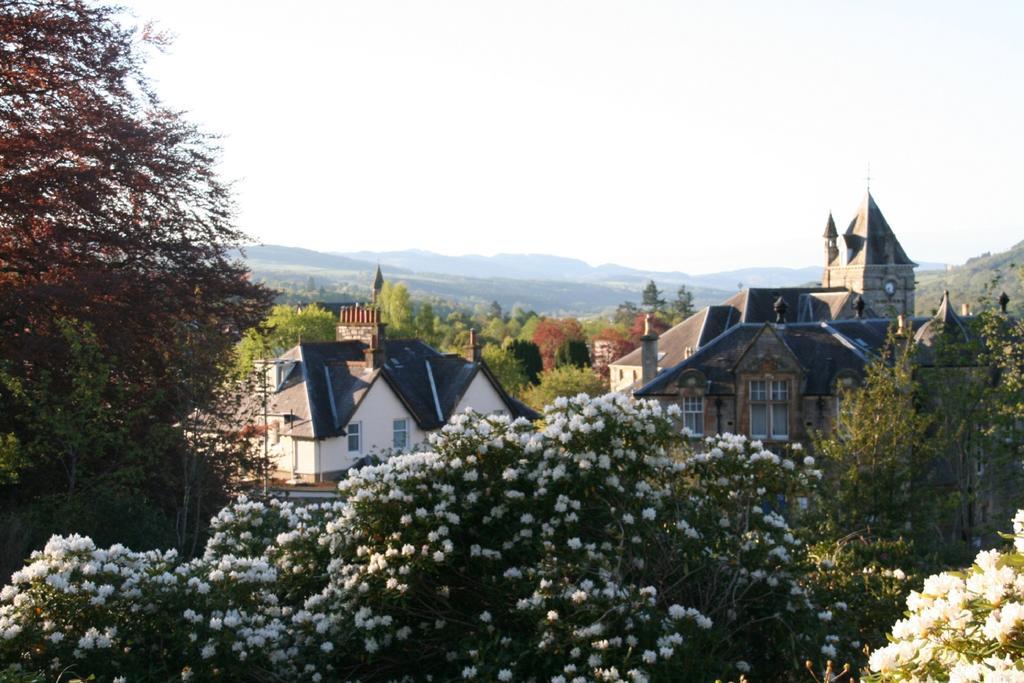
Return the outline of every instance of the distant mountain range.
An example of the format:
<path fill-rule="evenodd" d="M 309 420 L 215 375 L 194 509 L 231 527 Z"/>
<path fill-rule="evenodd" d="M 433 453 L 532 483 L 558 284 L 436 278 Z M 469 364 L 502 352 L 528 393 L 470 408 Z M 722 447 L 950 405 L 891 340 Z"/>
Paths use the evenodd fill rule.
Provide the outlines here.
<path fill-rule="evenodd" d="M 477 255 L 449 256 L 421 250 L 405 250 L 384 252 L 352 252 L 336 254 L 343 257 L 367 261 L 412 272 L 443 274 L 479 278 L 498 278 L 533 280 L 562 280 L 576 282 L 616 283 L 642 286 L 652 279 L 660 286 L 673 284 L 734 291 L 741 282 L 743 286 L 767 287 L 793 285 L 816 281 L 821 275 L 822 267 L 790 268 L 752 268 L 697 275 L 676 271 L 647 271 L 614 264 L 591 266 L 582 260 L 542 254 L 498 254 L 490 257 Z"/>
<path fill-rule="evenodd" d="M 681 284 L 693 293 L 696 307 L 720 302 L 742 287 L 771 287 L 794 286 L 817 282 L 821 274 L 821 267 L 789 268 L 774 267 L 750 268 L 696 275 L 677 271 L 647 271 L 614 264 L 592 266 L 578 259 L 541 254 L 500 254 L 490 257 L 471 255 L 454 257 L 421 250 L 378 252 L 327 253 L 306 249 L 273 245 L 251 245 L 244 249 L 246 261 L 257 279 L 303 285 L 312 277 L 318 285 L 349 285 L 367 291 L 378 263 L 382 267 L 386 280 L 405 282 L 414 295 L 439 297 L 470 305 L 497 301 L 507 310 L 516 305 L 543 313 L 584 315 L 605 312 L 628 300 L 639 303 L 643 286 L 650 280 L 655 281 L 670 301 Z"/>

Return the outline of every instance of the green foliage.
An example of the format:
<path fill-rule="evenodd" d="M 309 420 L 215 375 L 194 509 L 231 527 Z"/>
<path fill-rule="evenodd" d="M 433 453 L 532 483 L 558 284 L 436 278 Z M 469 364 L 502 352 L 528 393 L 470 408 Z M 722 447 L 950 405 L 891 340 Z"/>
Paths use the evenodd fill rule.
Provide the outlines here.
<path fill-rule="evenodd" d="M 667 301 L 662 297 L 662 293 L 652 279 L 644 288 L 642 294 L 642 304 L 649 312 L 656 312 L 664 310 Z"/>
<path fill-rule="evenodd" d="M 558 397 L 572 397 L 582 393 L 591 396 L 601 395 L 605 390 L 604 382 L 590 368 L 582 368 L 569 365 L 545 371 L 541 374 L 539 384 L 526 390 L 523 395 L 523 399 L 532 407 L 539 410 L 553 403 Z"/>
<path fill-rule="evenodd" d="M 433 307 L 429 302 L 424 302 L 419 306 L 415 315 L 414 323 L 415 329 L 415 336 L 425 341 L 429 344 L 434 345 L 438 344 L 439 338 L 437 328 L 440 321 L 436 318 Z"/>
<path fill-rule="evenodd" d="M 378 301 L 383 320 L 388 326 L 388 335 L 393 338 L 408 337 L 413 335 L 415 328 L 412 306 L 409 291 L 405 284 L 401 283 L 394 284 L 385 280 Z"/>
<path fill-rule="evenodd" d="M 578 339 L 567 339 L 557 350 L 555 356 L 555 367 L 572 366 L 583 368 L 589 368 L 591 364 L 591 360 L 588 346 L 586 342 Z"/>
<path fill-rule="evenodd" d="M 539 380 L 540 374 L 543 368 L 541 355 L 538 346 L 531 341 L 525 341 L 521 339 L 514 339 L 510 340 L 506 340 L 505 348 L 514 356 L 525 373 L 527 380 L 530 384 L 536 384 Z"/>
<path fill-rule="evenodd" d="M 11 432 L 7 434 L 0 434 L 0 487 L 16 483 L 19 475 L 19 471 L 28 466 L 29 462 L 27 456 L 21 448 L 17 436 Z"/>
<path fill-rule="evenodd" d="M 918 410 L 920 389 L 914 373 L 912 340 L 893 337 L 885 357 L 869 364 L 863 387 L 842 390 L 838 424 L 830 434 L 817 436 L 814 447 L 822 459 L 834 492 L 830 502 L 823 511 L 832 538 L 868 529 L 890 539 L 908 532 L 925 547 L 934 547 L 942 542 L 936 526 L 945 501 L 935 485 L 935 445 L 928 435 L 934 419 Z"/>
<path fill-rule="evenodd" d="M 851 665 L 855 671 L 862 670 L 867 664 L 864 647 L 877 648 L 887 643 L 885 633 L 889 626 L 902 615 L 905 601 L 920 576 L 934 570 L 934 558 L 920 555 L 913 544 L 902 538 L 884 539 L 864 532 L 845 536 L 837 540 L 819 540 L 810 546 L 809 555 L 813 563 L 811 582 L 820 601 L 834 606 L 836 629 L 850 645 L 837 660 Z"/>
<path fill-rule="evenodd" d="M 677 322 L 681 321 L 691 316 L 695 311 L 693 295 L 684 284 L 678 288 L 676 298 L 672 303 L 673 320 Z"/>
<path fill-rule="evenodd" d="M 254 360 L 273 358 L 301 341 L 306 342 L 321 342 L 335 339 L 337 322 L 331 313 L 316 304 L 303 306 L 299 311 L 294 305 L 276 305 L 259 328 L 252 328 L 246 331 L 236 349 L 235 374 L 243 378 L 252 372 Z"/>
<path fill-rule="evenodd" d="M 509 348 L 504 348 L 491 344 L 486 344 L 482 350 L 482 358 L 504 389 L 511 394 L 516 395 L 529 383 L 529 379 L 521 363 Z"/>
<path fill-rule="evenodd" d="M 980 310 L 995 308 L 999 294 L 1005 290 L 1010 297 L 1009 312 L 1019 316 L 1024 310 L 1024 280 L 1020 276 L 1021 267 L 1024 262 L 1024 242 L 1020 242 L 1004 252 L 993 254 L 984 254 L 970 259 L 963 265 L 946 270 L 924 271 L 916 274 L 915 306 L 917 315 L 932 315 L 939 303 L 945 290 L 954 293 L 960 302 L 971 303 L 973 308 Z"/>

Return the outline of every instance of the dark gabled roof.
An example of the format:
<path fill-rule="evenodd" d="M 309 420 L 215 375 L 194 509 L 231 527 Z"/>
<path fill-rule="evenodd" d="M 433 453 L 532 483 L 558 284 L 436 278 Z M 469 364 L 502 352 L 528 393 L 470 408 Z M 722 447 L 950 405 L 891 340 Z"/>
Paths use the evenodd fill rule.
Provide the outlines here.
<path fill-rule="evenodd" d="M 731 306 L 710 306 L 702 309 L 660 335 L 658 342 L 659 359 L 657 364 L 661 367 L 671 367 L 684 359 L 687 349 L 694 351 L 707 343 L 722 332 L 728 325 L 730 320 L 739 318 Z M 619 365 L 641 366 L 642 348 L 637 348 L 612 363 Z"/>
<path fill-rule="evenodd" d="M 740 322 L 749 323 L 775 322 L 776 315 L 774 304 L 780 297 L 786 305 L 787 315 L 787 322 L 807 322 L 834 318 L 832 307 L 822 296 L 845 297 L 849 292 L 844 288 L 804 287 L 791 287 L 787 288 L 751 288 L 739 294 L 743 294 Z M 809 306 L 808 302 L 816 299 L 826 303 L 822 306 Z M 814 317 L 808 318 L 804 316 L 820 314 L 828 315 L 824 318 Z M 727 306 L 737 299 L 738 295 L 726 302 Z M 837 313 L 844 313 L 841 309 Z"/>
<path fill-rule="evenodd" d="M 477 373 L 484 372 L 513 416 L 535 419 L 540 416 L 523 404 L 510 398 L 483 363 L 474 363 L 454 355 L 445 355 L 418 339 L 385 340 L 386 363 L 378 369 L 367 368 L 365 362 L 366 343 L 356 340 L 299 344 L 283 354 L 277 361 L 286 363 L 286 374 L 271 400 L 270 409 L 274 415 L 292 414 L 294 418 L 288 426 L 292 435 L 321 439 L 344 435 L 346 426 L 370 387 L 377 381 L 386 382 L 423 430 L 438 429 L 449 419 Z"/>
<path fill-rule="evenodd" d="M 780 297 L 787 306 L 787 322 L 804 323 L 853 319 L 856 314 L 853 303 L 857 295 L 845 288 L 803 287 L 784 288 L 749 288 L 740 291 L 721 304 L 704 308 L 662 334 L 658 339 L 659 367 L 666 368 L 676 365 L 684 360 L 686 349 L 699 350 L 733 326 L 748 323 L 776 322 L 775 303 Z M 641 367 L 642 363 L 642 349 L 638 348 L 610 364 Z M 874 312 L 867 307 L 864 312 L 864 318 L 876 317 Z"/>
<path fill-rule="evenodd" d="M 654 380 L 635 392 L 635 396 L 644 397 L 676 394 L 679 378 L 688 371 L 696 371 L 705 377 L 707 395 L 731 395 L 736 393 L 734 368 L 759 335 L 770 329 L 796 358 L 804 373 L 804 385 L 799 392 L 804 395 L 829 395 L 834 393 L 834 380 L 841 372 L 863 376 L 866 363 L 879 354 L 886 341 L 888 327 L 894 322 L 887 319 L 861 319 L 775 325 L 764 323 L 742 323 L 734 326 L 690 357 L 658 374 Z M 925 318 L 907 320 L 912 329 L 924 324 Z"/>
<path fill-rule="evenodd" d="M 867 192 L 857 214 L 851 222 L 844 236 L 847 249 L 846 265 L 870 265 L 893 264 L 917 266 L 907 256 L 870 193 Z"/>

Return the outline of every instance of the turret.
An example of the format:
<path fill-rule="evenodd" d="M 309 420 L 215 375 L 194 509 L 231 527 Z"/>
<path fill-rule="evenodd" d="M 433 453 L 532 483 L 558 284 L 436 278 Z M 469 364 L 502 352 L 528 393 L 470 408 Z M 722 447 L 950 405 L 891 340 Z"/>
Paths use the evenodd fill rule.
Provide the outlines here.
<path fill-rule="evenodd" d="M 830 211 L 828 218 L 826 228 L 823 237 L 825 241 L 826 259 L 826 266 L 838 265 L 839 251 L 837 246 L 838 232 L 832 215 Z"/>

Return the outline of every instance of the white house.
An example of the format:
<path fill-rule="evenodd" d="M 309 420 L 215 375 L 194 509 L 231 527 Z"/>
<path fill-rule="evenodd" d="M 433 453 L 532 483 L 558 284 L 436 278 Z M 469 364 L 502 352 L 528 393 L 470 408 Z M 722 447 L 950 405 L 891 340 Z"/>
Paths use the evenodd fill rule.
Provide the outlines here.
<path fill-rule="evenodd" d="M 377 306 L 352 305 L 341 309 L 335 342 L 300 343 L 272 361 L 264 361 L 269 390 L 267 428 L 271 454 L 279 477 L 295 482 L 317 482 L 338 479 L 348 468 L 366 461 L 367 456 L 407 451 L 426 441 L 428 434 L 444 425 L 452 415 L 470 408 L 482 413 L 502 413 L 536 419 L 536 413 L 506 393 L 480 357 L 480 349 L 473 333 L 464 355 L 444 354 L 418 339 L 386 339 Z"/>

